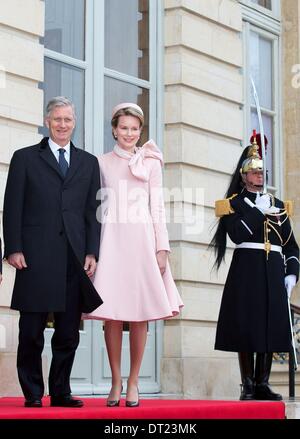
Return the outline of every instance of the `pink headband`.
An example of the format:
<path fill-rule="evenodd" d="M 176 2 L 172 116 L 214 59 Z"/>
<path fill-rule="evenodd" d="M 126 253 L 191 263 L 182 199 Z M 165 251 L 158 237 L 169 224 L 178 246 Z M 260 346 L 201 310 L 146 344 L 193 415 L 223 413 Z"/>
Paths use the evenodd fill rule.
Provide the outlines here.
<path fill-rule="evenodd" d="M 121 103 L 115 106 L 112 111 L 112 119 L 114 116 L 119 110 L 127 108 L 133 108 L 139 112 L 143 117 L 144 115 L 143 110 L 138 105 L 134 103 L 124 102 L 125 103 Z"/>

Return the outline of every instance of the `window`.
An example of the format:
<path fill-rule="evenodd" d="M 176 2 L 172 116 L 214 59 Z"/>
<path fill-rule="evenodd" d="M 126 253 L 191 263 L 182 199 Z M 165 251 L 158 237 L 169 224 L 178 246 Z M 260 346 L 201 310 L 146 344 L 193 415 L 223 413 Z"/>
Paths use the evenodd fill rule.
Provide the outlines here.
<path fill-rule="evenodd" d="M 266 156 L 268 175 L 268 186 L 274 186 L 275 184 L 273 173 L 274 159 L 274 146 L 275 138 L 274 140 L 275 117 L 276 116 L 274 103 L 275 100 L 273 94 L 274 86 L 273 79 L 274 75 L 273 70 L 273 43 L 272 39 L 268 39 L 256 32 L 250 31 L 249 43 L 250 57 L 249 62 L 250 74 L 254 82 L 259 97 L 265 134 L 268 140 L 267 152 Z M 251 123 L 251 127 L 259 132 L 260 131 L 259 126 L 257 112 L 253 96 L 251 92 Z"/>
<path fill-rule="evenodd" d="M 272 10 L 272 0 L 251 0 L 252 3 L 257 4 L 267 9 Z"/>
<path fill-rule="evenodd" d="M 256 17 L 245 9 L 244 12 L 244 65 L 245 93 L 244 144 L 248 145 L 253 128 L 260 132 L 258 120 L 257 111 L 254 100 L 251 79 L 252 78 L 255 84 L 260 104 L 265 134 L 268 140 L 266 159 L 267 164 L 268 186 L 269 190 L 274 193 L 279 193 L 282 189 L 282 183 L 281 166 L 277 166 L 281 161 L 282 154 L 281 149 L 281 130 L 280 97 L 279 79 L 280 75 L 279 62 L 279 53 L 280 21 L 277 30 L 273 20 L 266 18 L 262 18 L 262 13 L 255 11 Z M 265 7 L 270 2 L 258 2 L 264 3 Z M 261 27 L 256 25 L 261 22 Z"/>
<path fill-rule="evenodd" d="M 258 19 L 258 22 L 262 22 L 262 17 L 262 16 L 271 18 L 278 20 L 280 19 L 280 0 L 239 0 L 239 2 L 244 6 L 242 7 L 246 7 L 246 13 L 251 14 L 251 10 L 253 13 L 257 12 L 263 15 L 260 17 L 257 14 L 256 19 Z"/>
<path fill-rule="evenodd" d="M 117 104 L 121 102 L 134 102 L 141 106 L 144 111 L 145 117 L 145 124 L 140 142 L 143 144 L 149 137 L 149 107 L 151 103 L 155 104 L 155 94 L 150 86 L 150 78 L 156 74 L 154 69 L 150 70 L 149 57 L 153 58 L 154 52 L 149 50 L 149 20 L 151 11 L 149 8 L 149 0 L 107 0 L 105 2 L 105 37 L 104 100 L 105 104 L 104 119 L 104 152 L 111 150 L 115 142 L 111 134 L 111 109 Z M 151 2 L 153 7 L 154 2 Z M 153 67 L 155 68 L 155 61 Z"/>
<path fill-rule="evenodd" d="M 85 59 L 85 0 L 46 0 L 45 5 L 45 39 L 44 43 L 46 48 L 51 50 L 68 56 L 72 58 L 83 60 Z"/>
<path fill-rule="evenodd" d="M 84 114 L 85 98 L 85 71 L 87 67 L 85 60 L 85 0 L 45 0 L 45 36 L 43 41 L 45 49 L 44 76 L 44 81 L 41 85 L 44 91 L 44 101 L 45 105 L 53 96 L 63 95 L 69 97 L 75 103 L 77 118 L 73 141 L 79 147 L 83 147 L 85 138 Z M 44 127 L 39 130 L 42 135 L 47 135 L 48 131 Z"/>
<path fill-rule="evenodd" d="M 160 66 L 157 62 L 157 47 L 160 47 L 160 34 L 157 30 L 161 11 L 163 10 L 161 0 L 150 1 L 145 0 L 45 0 L 45 37 L 41 40 L 45 47 L 44 81 L 40 86 L 44 91 L 44 105 L 54 96 L 63 95 L 71 98 L 76 107 L 77 121 L 73 140 L 75 145 L 84 148 L 97 155 L 110 151 L 115 143 L 111 133 L 111 110 L 117 103 L 131 101 L 141 106 L 145 114 L 145 125 L 140 144 L 150 137 L 158 141 L 162 138 L 162 132 L 158 128 L 157 117 L 162 117 L 157 102 L 159 92 L 157 77 L 160 73 Z M 39 131 L 45 136 L 49 133 L 43 126 Z"/>
<path fill-rule="evenodd" d="M 106 0 L 105 5 L 105 67 L 142 79 L 149 80 L 149 0 Z"/>
<path fill-rule="evenodd" d="M 163 86 L 160 53 L 163 49 L 162 38 L 162 22 L 164 9 L 162 0 L 45 0 L 46 23 L 45 28 L 45 37 L 41 43 L 45 45 L 44 58 L 45 69 L 44 82 L 40 85 L 43 89 L 45 103 L 55 95 L 64 95 L 73 100 L 77 111 L 77 123 L 74 140 L 75 145 L 83 148 L 97 156 L 112 149 L 115 142 L 112 136 L 110 123 L 112 108 L 120 102 L 133 101 L 142 107 L 145 115 L 145 125 L 141 142 L 151 137 L 161 146 L 162 133 L 162 106 L 160 102 Z M 109 362 L 106 354 L 104 337 L 101 331 L 99 340 L 99 325 L 86 320 L 81 323 L 80 344 L 76 354 L 75 364 L 72 370 L 72 388 L 74 392 L 95 393 L 106 393 L 110 384 L 110 375 Z M 144 390 L 159 392 L 159 366 L 162 352 L 161 341 L 162 322 L 151 322 L 148 328 L 148 337 L 145 358 L 141 370 L 141 377 L 145 378 L 145 384 L 141 383 Z M 127 367 L 129 360 L 129 337 L 127 324 L 124 329 L 123 357 L 125 361 L 124 375 L 128 374 Z M 51 354 L 51 342 L 52 330 L 47 330 L 45 347 L 49 361 Z M 49 131 L 41 127 L 40 132 L 46 136 Z M 53 326 L 53 320 L 50 315 L 48 327 Z"/>

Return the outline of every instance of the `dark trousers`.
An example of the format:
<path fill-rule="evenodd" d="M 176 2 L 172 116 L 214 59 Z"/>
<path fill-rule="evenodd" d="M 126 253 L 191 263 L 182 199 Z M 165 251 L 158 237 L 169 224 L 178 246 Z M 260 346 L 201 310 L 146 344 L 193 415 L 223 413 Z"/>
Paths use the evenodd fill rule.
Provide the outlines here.
<path fill-rule="evenodd" d="M 80 297 L 79 278 L 75 258 L 71 249 L 69 247 L 68 254 L 66 296 L 66 303 L 65 312 L 54 312 L 54 325 L 55 329 L 51 340 L 52 354 L 52 358 L 49 376 L 49 392 L 51 396 L 59 396 L 71 394 L 70 383 L 70 376 L 76 350 L 79 343 L 79 328 L 81 316 Z M 48 312 L 20 312 L 19 329 L 19 341 L 17 357 L 17 366 L 19 381 L 26 399 L 37 398 L 42 398 L 44 391 L 44 385 L 42 373 L 42 363 L 41 356 L 44 345 L 44 331 L 47 321 Z"/>

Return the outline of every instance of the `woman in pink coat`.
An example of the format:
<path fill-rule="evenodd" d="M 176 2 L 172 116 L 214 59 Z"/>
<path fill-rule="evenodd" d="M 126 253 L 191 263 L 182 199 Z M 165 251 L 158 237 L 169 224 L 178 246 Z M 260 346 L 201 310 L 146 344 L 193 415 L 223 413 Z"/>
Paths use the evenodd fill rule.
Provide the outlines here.
<path fill-rule="evenodd" d="M 114 108 L 111 122 L 113 135 L 117 142 L 112 152 L 102 155 L 99 159 L 101 178 L 101 210 L 100 215 L 102 224 L 99 260 L 94 279 L 94 284 L 102 298 L 103 305 L 90 314 L 85 314 L 82 318 L 105 320 L 105 338 L 112 375 L 112 386 L 107 401 L 108 406 L 118 406 L 122 389 L 121 364 L 121 354 L 123 322 L 129 322 L 130 338 L 130 372 L 127 384 L 126 406 L 135 407 L 139 405 L 138 388 L 138 378 L 147 336 L 147 321 L 170 318 L 178 314 L 183 304 L 173 280 L 168 261 L 168 255 L 170 251 L 162 191 L 162 170 L 163 160 L 161 152 L 152 140 L 140 147 L 136 146 L 141 134 L 144 122 L 143 110 L 137 105 L 132 103 L 121 103 Z"/>

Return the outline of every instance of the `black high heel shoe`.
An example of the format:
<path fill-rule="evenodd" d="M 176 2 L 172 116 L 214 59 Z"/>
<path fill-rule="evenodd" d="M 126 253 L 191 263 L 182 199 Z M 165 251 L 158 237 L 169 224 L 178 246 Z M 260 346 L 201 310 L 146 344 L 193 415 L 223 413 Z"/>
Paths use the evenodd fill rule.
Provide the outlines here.
<path fill-rule="evenodd" d="M 107 399 L 106 403 L 107 407 L 117 407 L 121 404 L 120 403 L 121 394 L 123 390 L 123 383 L 121 387 L 120 398 L 117 400 L 111 400 Z"/>
<path fill-rule="evenodd" d="M 136 401 L 130 401 L 126 399 L 125 405 L 127 406 L 125 407 L 138 407 L 139 405 L 139 391 L 138 386 L 136 386 L 138 395 L 138 397 Z"/>

